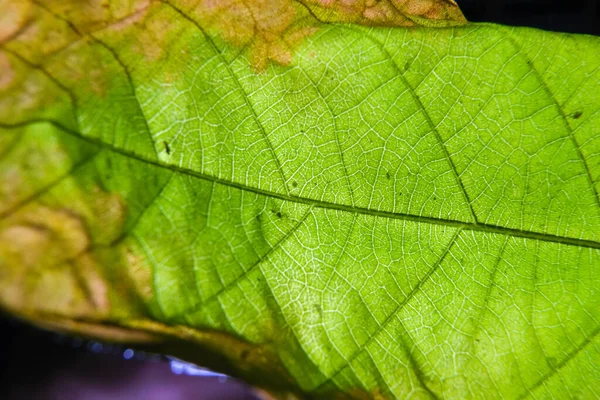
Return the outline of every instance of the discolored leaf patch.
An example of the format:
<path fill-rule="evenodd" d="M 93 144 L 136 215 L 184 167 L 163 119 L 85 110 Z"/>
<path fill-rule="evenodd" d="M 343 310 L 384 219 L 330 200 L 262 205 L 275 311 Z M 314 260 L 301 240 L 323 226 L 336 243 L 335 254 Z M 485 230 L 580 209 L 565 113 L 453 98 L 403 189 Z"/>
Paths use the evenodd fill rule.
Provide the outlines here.
<path fill-rule="evenodd" d="M 297 0 L 309 8 L 319 19 L 329 22 L 357 23 L 362 25 L 381 26 L 419 26 L 442 27 L 462 25 L 467 22 L 457 4 L 452 0 L 353 0 L 349 1 L 339 0 Z"/>
<path fill-rule="evenodd" d="M 164 53 L 165 42 L 170 36 L 167 32 L 173 30 L 171 19 L 157 18 L 146 19 L 152 9 L 160 8 L 160 4 L 171 6 L 196 23 L 204 32 L 250 52 L 249 60 L 257 72 L 264 70 L 270 61 L 283 65 L 290 65 L 295 50 L 305 38 L 313 34 L 325 23 L 352 23 L 377 26 L 430 26 L 441 27 L 461 25 L 467 22 L 457 6 L 452 0 L 359 0 L 353 1 L 319 0 L 155 0 L 118 1 L 114 0 L 52 1 L 37 2 L 30 0 L 21 0 L 17 2 L 3 1 L 6 22 L 1 24 L 0 41 L 12 42 L 9 46 L 33 63 L 38 63 L 41 57 L 56 53 L 83 37 L 109 29 L 117 31 L 135 25 L 142 25 L 138 38 L 140 50 L 149 61 L 157 61 Z"/>
<path fill-rule="evenodd" d="M 443 27 L 459 25 L 467 23 L 457 5 L 451 0 L 385 0 L 381 1 L 361 0 L 352 1 L 322 0 L 226 0 L 222 1 L 206 0 L 165 0 L 193 18 L 203 29 L 238 47 L 248 48 L 251 63 L 258 72 L 264 70 L 270 60 L 282 65 L 290 65 L 295 50 L 306 37 L 312 35 L 325 23 L 354 23 L 377 26 L 414 26 L 418 25 Z"/>
<path fill-rule="evenodd" d="M 107 244 L 116 239 L 121 231 L 124 218 L 124 206 L 117 196 L 106 194 L 96 187 L 88 205 L 89 216 L 65 207 L 45 205 L 41 202 L 35 202 L 4 217 L 0 224 L 0 282 L 5 298 L 6 306 L 16 309 L 35 309 L 46 312 L 63 312 L 67 309 L 73 316 L 95 316 L 108 315 L 111 310 L 109 295 L 110 290 L 105 271 L 107 258 L 97 251 L 99 246 Z M 104 226 L 103 232 L 95 237 L 91 235 L 89 226 L 91 217 L 103 220 Z"/>

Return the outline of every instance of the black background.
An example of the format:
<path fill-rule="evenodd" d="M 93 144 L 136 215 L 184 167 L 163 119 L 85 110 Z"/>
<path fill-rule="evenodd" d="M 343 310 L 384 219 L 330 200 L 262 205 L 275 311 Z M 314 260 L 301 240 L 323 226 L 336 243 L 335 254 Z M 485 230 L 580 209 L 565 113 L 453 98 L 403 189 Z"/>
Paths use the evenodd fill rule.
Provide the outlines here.
<path fill-rule="evenodd" d="M 474 22 L 490 22 L 518 26 L 527 26 L 554 31 L 600 35 L 600 19 L 598 14 L 600 10 L 599 0 L 564 0 L 560 1 L 546 0 L 457 0 L 467 19 Z"/>
<path fill-rule="evenodd" d="M 89 351 L 89 342 L 81 342 L 35 329 L 5 317 L 0 317 L 0 395 L 5 400 L 27 399 L 51 400 L 114 400 L 125 399 L 156 400 L 249 399 L 253 397 L 239 384 L 231 380 L 221 384 L 217 378 L 204 378 L 176 376 L 171 373 L 168 363 L 157 361 L 155 356 L 145 360 L 124 360 L 121 355 L 123 349 L 113 348 L 100 354 Z M 538 0 L 459 0 L 459 4 L 469 21 L 482 21 L 521 26 L 529 26 L 549 30 L 600 35 L 600 25 L 598 0 L 570 0 L 560 1 Z"/>

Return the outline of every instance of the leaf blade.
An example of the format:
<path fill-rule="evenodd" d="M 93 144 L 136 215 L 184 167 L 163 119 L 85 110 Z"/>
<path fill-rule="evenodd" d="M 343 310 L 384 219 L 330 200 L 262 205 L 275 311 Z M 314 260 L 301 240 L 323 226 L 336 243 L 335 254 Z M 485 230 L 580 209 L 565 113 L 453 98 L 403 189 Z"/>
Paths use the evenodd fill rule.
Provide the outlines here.
<path fill-rule="evenodd" d="M 271 355 L 291 389 L 327 396 L 329 389 L 360 397 L 361 392 L 392 397 L 511 397 L 562 390 L 557 382 L 567 380 L 569 393 L 593 394 L 598 322 L 594 312 L 600 299 L 598 285 L 600 209 L 596 198 L 598 146 L 593 127 L 600 101 L 592 86 L 599 78 L 597 63 L 588 55 L 570 86 L 548 77 L 570 65 L 562 60 L 573 46 L 582 54 L 594 54 L 598 40 L 484 25 L 438 31 L 327 27 L 303 43 L 292 68 L 273 65 L 258 75 L 238 50 L 210 37 L 167 5 L 157 5 L 147 20 L 169 17 L 178 23 L 164 31 L 171 56 L 150 62 L 135 52 L 138 37 L 153 24 L 97 31 L 89 43 L 78 42 L 38 67 L 28 64 L 24 78 L 47 84 L 36 93 L 56 93 L 56 80 L 65 87 L 63 99 L 32 113 L 18 105 L 2 115 L 3 161 L 23 177 L 3 179 L 2 193 L 16 193 L 17 201 L 3 199 L 2 234 L 18 244 L 0 246 L 2 305 L 35 320 L 59 315 L 68 320 L 115 324 L 218 348 L 225 340 L 204 334 L 207 329 L 239 337 L 224 356 L 243 365 L 245 348 Z M 66 55 L 107 59 L 102 88 L 80 84 L 64 72 L 77 67 Z M 28 259 L 25 249 L 42 248 L 40 241 L 66 251 L 51 256 L 53 267 Z M 540 40 L 570 42 L 548 59 Z M 74 223 L 81 235 L 71 238 L 56 226 Z M 64 293 L 51 293 L 56 281 L 65 287 Z M 581 362 L 582 374 L 571 364 Z M 249 376 L 242 365 L 236 373 Z M 5 99 L 18 99 L 10 90 Z"/>

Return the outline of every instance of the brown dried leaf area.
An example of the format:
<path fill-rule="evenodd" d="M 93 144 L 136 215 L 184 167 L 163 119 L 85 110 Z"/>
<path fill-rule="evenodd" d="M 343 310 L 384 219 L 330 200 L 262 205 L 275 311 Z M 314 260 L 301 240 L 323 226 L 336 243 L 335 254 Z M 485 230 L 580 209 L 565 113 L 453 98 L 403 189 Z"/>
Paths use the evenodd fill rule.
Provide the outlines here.
<path fill-rule="evenodd" d="M 36 2 L 60 17 L 65 20 L 69 21 L 76 27 L 79 32 L 83 34 L 96 31 L 121 22 L 132 22 L 143 16 L 151 3 L 151 0 L 31 0 Z"/>
<path fill-rule="evenodd" d="M 264 70 L 270 61 L 283 65 L 287 65 L 291 63 L 294 51 L 304 38 L 316 32 L 319 23 L 304 6 L 291 0 L 202 0 L 196 1 L 181 0 L 173 2 L 174 6 L 184 11 L 190 12 L 192 18 L 205 30 L 212 36 L 220 37 L 230 44 L 242 48 L 247 48 L 251 65 L 258 71 Z"/>
<path fill-rule="evenodd" d="M 319 19 L 330 22 L 340 22 L 379 26 L 413 26 L 417 25 L 434 26 L 451 26 L 463 24 L 467 22 L 457 4 L 452 0 L 298 0 L 311 9 Z"/>
<path fill-rule="evenodd" d="M 290 65 L 295 48 L 308 36 L 312 35 L 323 22 L 334 23 L 355 23 L 365 25 L 388 26 L 413 26 L 417 25 L 438 26 L 452 26 L 467 23 L 457 4 L 452 0 L 198 0 L 193 8 L 201 25 L 206 26 L 209 32 L 219 35 L 232 45 L 249 47 L 251 64 L 259 71 L 264 69 L 270 60 L 282 65 Z M 190 9 L 189 1 L 180 0 L 183 9 Z"/>
<path fill-rule="evenodd" d="M 124 20 L 132 19 L 137 15 L 142 14 L 149 7 L 151 0 L 0 0 L 0 43 L 7 41 L 21 35 L 29 35 L 36 36 L 40 39 L 58 39 L 54 36 L 56 31 L 52 32 L 52 28 L 44 23 L 45 15 L 50 14 L 67 22 L 79 32 L 83 34 L 99 30 Z"/>
<path fill-rule="evenodd" d="M 171 29 L 145 29 L 144 25 L 151 9 L 173 6 L 194 20 L 204 30 L 212 36 L 221 38 L 230 44 L 248 50 L 250 64 L 258 71 L 264 70 L 269 62 L 288 66 L 292 61 L 294 52 L 305 38 L 315 33 L 323 23 L 355 23 L 365 25 L 392 26 L 451 26 L 467 23 L 454 0 L 0 0 L 0 44 L 11 42 L 18 52 L 31 62 L 36 63 L 68 46 L 82 37 L 109 28 L 115 32 L 136 25 L 143 27 L 135 34 L 140 36 L 137 41 L 143 45 L 141 50 L 149 61 L 157 61 L 165 51 L 159 47 L 167 42 L 165 33 Z M 143 39 L 146 30 L 155 36 L 150 40 Z M 7 86 L 10 78 L 4 78 L 0 86 Z M 175 21 L 163 21 L 163 24 L 171 25 Z M 5 61 L 3 68 L 9 72 L 9 67 Z M 161 21 L 151 21 L 156 26 Z M 155 32 L 164 32 L 156 37 Z"/>
<path fill-rule="evenodd" d="M 78 211 L 68 208 L 35 202 L 6 218 L 0 224 L 0 305 L 19 312 L 55 313 L 74 317 L 99 317 L 107 315 L 111 310 L 110 292 L 111 288 L 105 277 L 106 252 L 114 252 L 106 242 L 121 233 L 125 214 L 125 206 L 119 195 L 107 193 L 96 187 L 92 191 L 86 212 Z M 90 227 L 97 224 L 92 218 L 102 222 L 107 228 L 106 233 L 93 234 Z M 113 260 L 119 256 L 112 255 Z"/>
<path fill-rule="evenodd" d="M 18 31 L 26 25 L 30 17 L 31 5 L 28 1 L 20 0 L 0 0 L 0 44 L 8 40 L 18 33 Z"/>
<path fill-rule="evenodd" d="M 11 85 L 15 78 L 15 72 L 8 58 L 4 52 L 0 50 L 0 91 L 7 89 Z"/>
<path fill-rule="evenodd" d="M 93 72 L 86 68 L 85 77 L 89 77 L 93 92 L 103 92 L 102 82 L 103 78 L 98 76 L 98 70 L 103 71 L 93 52 L 82 51 L 76 58 L 71 50 L 83 42 L 84 47 L 93 42 L 88 35 L 111 26 L 126 25 L 132 24 L 143 17 L 150 4 L 150 0 L 0 0 L 0 90 L 17 90 L 22 81 L 29 78 L 21 70 L 28 69 L 32 66 L 46 68 L 48 64 L 57 63 L 64 59 L 78 65 L 90 64 L 94 67 Z M 20 59 L 18 62 L 11 58 L 6 55 L 11 54 Z"/>
<path fill-rule="evenodd" d="M 109 26 L 113 26 L 122 23 L 133 23 L 142 17 L 149 7 L 151 0 L 0 0 L 0 44 L 14 42 L 39 55 L 47 55 L 67 46 L 83 35 L 101 30 Z M 24 57 L 30 60 L 33 57 Z"/>

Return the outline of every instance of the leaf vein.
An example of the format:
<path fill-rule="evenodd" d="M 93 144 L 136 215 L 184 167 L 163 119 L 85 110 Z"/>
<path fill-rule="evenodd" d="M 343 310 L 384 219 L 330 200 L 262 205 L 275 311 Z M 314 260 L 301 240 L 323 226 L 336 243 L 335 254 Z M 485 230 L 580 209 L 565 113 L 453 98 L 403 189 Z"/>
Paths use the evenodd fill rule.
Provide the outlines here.
<path fill-rule="evenodd" d="M 479 223 L 471 201 L 462 180 L 446 146 L 429 113 L 422 103 L 414 88 L 410 85 L 408 81 L 401 71 L 400 67 L 388 51 L 383 43 L 372 36 L 350 26 L 344 26 L 345 29 L 364 35 L 366 37 L 379 47 L 382 52 L 388 57 L 395 69 L 398 77 L 402 80 L 404 84 L 408 89 L 415 102 L 422 111 L 425 118 L 430 128 L 441 148 L 450 168 L 453 173 L 460 188 L 463 196 L 467 204 L 474 222 L 475 223 Z"/>
<path fill-rule="evenodd" d="M 591 335 L 583 341 L 579 347 L 567 355 L 557 366 L 553 368 L 536 382 L 524 393 L 517 398 L 520 400 L 532 396 L 534 391 L 561 371 L 568 363 L 574 359 L 586 348 L 592 344 L 594 339 L 600 334 L 600 327 L 598 327 L 593 331 L 592 331 Z"/>
<path fill-rule="evenodd" d="M 97 152 L 85 159 L 81 160 L 73 165 L 64 173 L 46 185 L 42 186 L 40 189 L 23 199 L 13 206 L 6 210 L 0 212 L 0 220 L 5 219 L 27 205 L 51 190 L 67 178 L 73 175 L 73 173 L 93 160 L 101 151 L 97 151 Z"/>
<path fill-rule="evenodd" d="M 517 53 L 525 60 L 540 83 L 542 87 L 554 104 L 559 113 L 560 119 L 562 120 L 569 137 L 575 148 L 577 155 L 584 167 L 586 173 L 587 179 L 595 198 L 596 204 L 600 210 L 600 195 L 597 190 L 592 176 L 590 168 L 582 152 L 581 147 L 575 136 L 562 107 L 558 102 L 545 79 L 535 66 L 534 62 L 528 57 L 520 44 L 514 40 L 510 34 L 507 34 L 508 41 L 510 42 Z"/>
<path fill-rule="evenodd" d="M 242 279 L 263 263 L 266 259 L 286 242 L 302 225 L 311 213 L 313 208 L 310 206 L 300 220 L 277 242 L 260 258 L 241 274 L 228 284 L 224 286 L 216 292 L 205 299 L 203 299 L 189 308 L 173 316 L 174 319 L 184 316 L 188 313 L 197 310 L 201 305 L 206 305 L 212 301 L 217 300 L 220 295 L 235 287 Z"/>
<path fill-rule="evenodd" d="M 318 387 L 321 387 L 334 379 L 347 365 L 351 364 L 388 325 L 399 312 L 403 310 L 408 303 L 420 290 L 424 283 L 428 281 L 431 276 L 437 271 L 455 243 L 462 229 L 457 229 L 453 236 L 450 240 L 441 256 L 425 275 L 396 307 L 377 328 L 374 332 L 370 334 L 369 339 L 359 349 L 352 353 L 340 367 L 326 380 Z"/>
<path fill-rule="evenodd" d="M 229 64 L 225 59 L 213 40 L 197 22 L 188 16 L 181 10 L 166 0 L 158 0 L 162 3 L 170 7 L 199 30 L 204 36 L 217 56 L 222 60 L 224 66 L 242 94 L 245 103 L 252 115 L 267 145 L 273 159 L 276 164 L 278 171 L 281 176 L 283 186 L 287 195 L 289 195 L 289 190 L 281 162 L 276 153 L 273 145 L 267 134 L 265 127 L 261 122 L 256 111 L 252 105 L 246 92 L 242 86 L 240 80 L 234 73 Z"/>
<path fill-rule="evenodd" d="M 490 224 L 466 222 L 435 217 L 408 214 L 363 207 L 356 207 L 292 195 L 283 194 L 250 186 L 240 183 L 173 165 L 167 164 L 161 161 L 151 160 L 139 155 L 120 148 L 96 138 L 86 136 L 69 128 L 54 120 L 43 118 L 37 118 L 26 121 L 10 124 L 0 122 L 0 127 L 11 128 L 38 123 L 50 123 L 64 133 L 108 149 L 115 153 L 120 154 L 155 167 L 165 169 L 189 176 L 208 181 L 212 181 L 227 186 L 286 201 L 309 205 L 319 208 L 337 210 L 371 216 L 453 227 L 468 231 L 505 235 L 527 239 L 595 249 L 600 249 L 600 241 L 560 236 L 552 234 L 504 227 Z"/>

